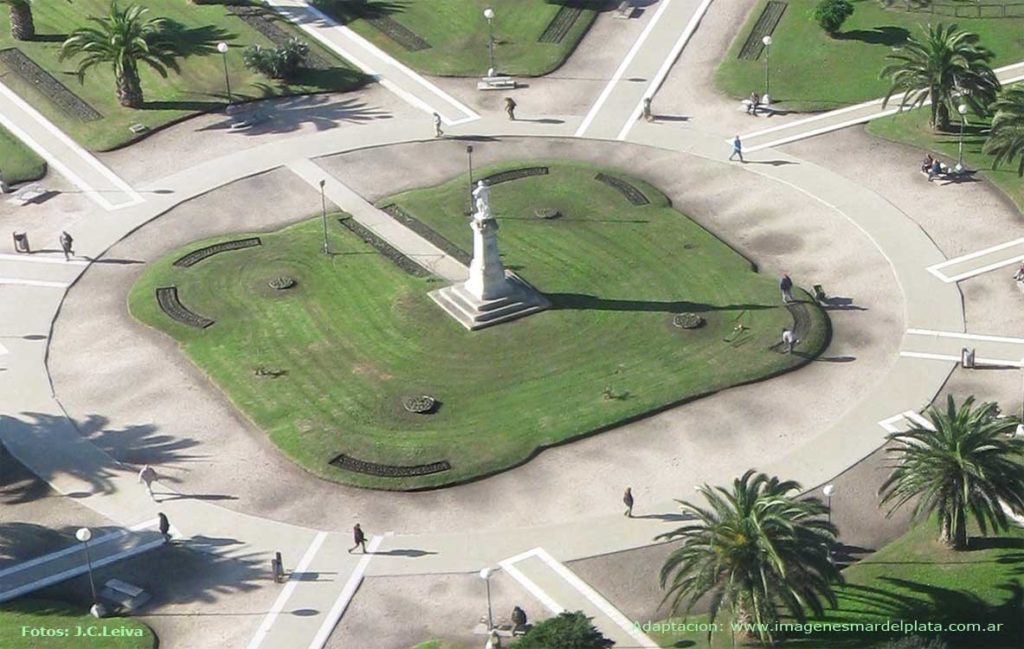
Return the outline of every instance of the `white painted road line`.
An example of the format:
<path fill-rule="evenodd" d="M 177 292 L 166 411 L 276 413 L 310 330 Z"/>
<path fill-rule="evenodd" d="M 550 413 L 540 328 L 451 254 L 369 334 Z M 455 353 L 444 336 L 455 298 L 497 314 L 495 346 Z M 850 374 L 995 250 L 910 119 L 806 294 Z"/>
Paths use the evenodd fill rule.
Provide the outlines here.
<path fill-rule="evenodd" d="M 658 645 L 630 622 L 620 611 L 565 566 L 556 560 L 542 548 L 537 548 L 537 556 L 565 581 L 574 588 L 631 637 L 644 649 L 658 649 Z"/>
<path fill-rule="evenodd" d="M 624 141 L 642 113 L 644 98 L 652 98 L 659 88 L 690 38 L 697 28 L 712 0 L 703 0 L 670 52 L 655 75 L 641 99 L 630 115 L 616 139 L 620 141 Z"/>
<path fill-rule="evenodd" d="M 959 356 L 929 353 L 922 352 L 900 351 L 899 355 L 902 357 L 923 359 L 928 360 L 949 361 L 959 363 L 961 359 Z M 1014 367 L 1024 367 L 1024 360 L 1020 359 L 1013 360 L 985 358 L 976 358 L 975 363 L 979 365 L 990 365 Z"/>
<path fill-rule="evenodd" d="M 927 269 L 934 275 L 946 283 L 953 283 L 994 270 L 1023 261 L 1024 261 L 1024 254 L 1020 254 L 1007 259 L 996 262 L 951 276 L 947 276 L 939 270 Z"/>
<path fill-rule="evenodd" d="M 13 278 L 0 278 L 0 285 L 15 285 L 41 287 L 54 288 L 67 288 L 70 284 L 67 282 L 62 282 Z"/>
<path fill-rule="evenodd" d="M 919 427 L 929 430 L 934 431 L 935 428 L 931 421 L 917 412 L 909 411 L 904 413 L 906 418 Z"/>
<path fill-rule="evenodd" d="M 995 252 L 1019 245 L 1024 244 L 1024 238 L 1019 238 L 1014 240 L 993 246 L 971 253 L 947 260 L 929 267 L 930 268 L 940 269 L 945 267 L 973 259 Z"/>
<path fill-rule="evenodd" d="M 65 260 L 63 256 L 53 256 L 37 253 L 31 253 L 29 254 L 0 254 L 0 261 L 12 261 L 34 263 L 48 263 L 68 266 L 81 265 L 88 265 L 89 260 L 77 259 Z"/>
<path fill-rule="evenodd" d="M 128 197 L 128 201 L 117 205 L 113 204 L 67 165 L 61 158 L 33 138 L 12 119 L 0 112 L 0 123 L 47 161 L 52 166 L 103 208 L 111 211 L 143 202 L 143 198 L 134 189 L 91 154 L 79 145 L 4 84 L 0 82 L 0 96 L 13 104 L 68 149 L 81 161 L 91 167 L 108 181 L 119 191 Z"/>
<path fill-rule="evenodd" d="M 526 576 L 514 566 L 514 563 L 529 557 L 536 556 L 540 548 L 536 548 L 512 558 L 499 562 L 500 567 L 517 581 L 532 594 L 546 607 L 556 616 L 565 610 L 542 589 L 534 582 Z"/>
<path fill-rule="evenodd" d="M 895 423 L 904 419 L 904 414 L 900 414 L 884 419 L 878 422 L 878 425 L 890 433 L 897 433 L 903 430 L 899 427 Z"/>
<path fill-rule="evenodd" d="M 388 532 L 382 536 L 375 536 L 371 538 L 367 554 L 362 557 L 346 583 L 341 593 L 328 613 L 324 621 L 308 648 L 309 649 L 322 649 L 350 603 L 363 579 L 367 567 L 372 558 L 373 553 L 379 548 L 384 537 L 393 536 L 394 532 Z"/>
<path fill-rule="evenodd" d="M 575 133 L 575 137 L 581 137 L 586 131 L 599 112 L 632 61 L 640 50 L 644 43 L 671 2 L 671 0 L 662 0 L 657 11 L 631 48 L 587 115 Z"/>
<path fill-rule="evenodd" d="M 1019 344 L 1024 345 L 1024 338 L 1020 338 L 997 336 L 931 330 L 921 329 L 908 329 L 906 333 L 910 334 L 969 340 L 1015 344 Z"/>
<path fill-rule="evenodd" d="M 313 540 L 292 573 L 289 576 L 289 580 L 281 592 L 248 645 L 248 649 L 257 649 L 266 637 L 280 612 L 299 583 L 293 576 L 304 573 L 320 548 L 327 536 L 326 532 L 321 531 L 317 533 Z"/>

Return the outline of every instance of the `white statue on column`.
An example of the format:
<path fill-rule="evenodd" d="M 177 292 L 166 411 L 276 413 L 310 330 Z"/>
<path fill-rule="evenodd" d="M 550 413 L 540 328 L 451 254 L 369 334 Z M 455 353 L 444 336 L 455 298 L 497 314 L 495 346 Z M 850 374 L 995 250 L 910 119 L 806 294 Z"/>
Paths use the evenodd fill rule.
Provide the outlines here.
<path fill-rule="evenodd" d="M 477 183 L 476 187 L 472 192 L 476 209 L 475 213 L 475 217 L 480 220 L 484 220 L 492 218 L 489 202 L 490 200 L 490 190 L 486 183 L 482 180 Z"/>

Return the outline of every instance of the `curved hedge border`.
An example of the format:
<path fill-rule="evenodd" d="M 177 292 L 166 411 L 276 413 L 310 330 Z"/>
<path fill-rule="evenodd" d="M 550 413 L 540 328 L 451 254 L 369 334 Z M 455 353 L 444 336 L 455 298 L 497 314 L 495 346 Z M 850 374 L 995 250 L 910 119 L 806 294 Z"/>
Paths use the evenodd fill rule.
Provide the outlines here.
<path fill-rule="evenodd" d="M 104 116 L 19 49 L 13 47 L 0 50 L 0 63 L 4 64 L 9 70 L 40 92 L 64 113 L 69 117 L 83 121 L 95 121 L 100 119 Z"/>
<path fill-rule="evenodd" d="M 649 204 L 649 200 L 637 187 L 622 179 L 614 176 L 610 176 L 603 173 L 595 175 L 595 179 L 612 187 L 624 195 L 629 202 L 636 206 Z"/>
<path fill-rule="evenodd" d="M 173 263 L 174 266 L 183 267 L 190 267 L 203 260 L 209 257 L 219 253 L 262 245 L 261 239 L 257 236 L 252 238 L 242 239 L 225 242 L 204 247 L 189 253 L 180 258 Z"/>
<path fill-rule="evenodd" d="M 156 295 L 159 306 L 169 317 L 185 325 L 203 329 L 213 325 L 215 321 L 195 313 L 182 304 L 178 296 L 176 286 L 162 287 L 156 289 Z"/>
<path fill-rule="evenodd" d="M 338 219 L 340 223 L 365 242 L 389 259 L 405 272 L 416 277 L 431 277 L 431 273 L 383 239 L 350 217 Z"/>
<path fill-rule="evenodd" d="M 360 460 L 344 454 L 340 454 L 330 461 L 330 465 L 346 470 L 379 477 L 413 477 L 448 471 L 451 467 L 448 461 L 444 460 L 427 464 L 402 466 L 379 464 Z"/>
<path fill-rule="evenodd" d="M 480 179 L 484 181 L 490 186 L 523 178 L 538 175 L 546 175 L 550 172 L 548 167 L 529 167 L 527 168 L 515 169 L 497 173 L 491 175 Z"/>
<path fill-rule="evenodd" d="M 465 251 L 396 204 L 390 204 L 380 209 L 385 212 L 456 260 L 468 266 L 472 260 L 472 255 Z"/>

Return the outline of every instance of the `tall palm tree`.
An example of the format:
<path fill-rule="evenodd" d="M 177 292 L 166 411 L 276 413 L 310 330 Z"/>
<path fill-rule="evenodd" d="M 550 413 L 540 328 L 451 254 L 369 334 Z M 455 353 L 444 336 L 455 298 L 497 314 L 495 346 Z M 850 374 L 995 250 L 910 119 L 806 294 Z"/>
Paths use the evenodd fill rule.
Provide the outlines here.
<path fill-rule="evenodd" d="M 996 532 L 1006 530 L 1010 524 L 1003 505 L 1018 513 L 1024 513 L 1024 471 L 1021 466 L 1024 455 L 1024 439 L 1012 436 L 1019 419 L 1012 417 L 999 417 L 997 404 L 988 401 L 974 408 L 974 397 L 968 397 L 959 408 L 949 395 L 945 411 L 932 407 L 927 413 L 931 426 L 917 426 L 888 437 L 897 445 L 889 450 L 899 461 L 879 490 L 883 503 L 893 503 L 889 513 L 916 498 L 914 516 L 937 513 L 940 527 L 940 540 L 957 551 L 966 549 L 968 544 L 967 529 L 968 515 L 976 521 L 982 533 L 987 535 L 989 526 Z"/>
<path fill-rule="evenodd" d="M 989 135 L 983 147 L 985 153 L 995 154 L 994 165 L 997 167 L 1004 162 L 1010 162 L 1019 157 L 1018 176 L 1024 176 L 1024 87 L 1016 86 L 1004 90 L 991 108 L 995 113 Z"/>
<path fill-rule="evenodd" d="M 164 18 L 147 18 L 148 9 L 135 5 L 130 5 L 123 10 L 115 0 L 111 4 L 107 16 L 88 18 L 96 25 L 76 29 L 61 47 L 60 59 L 81 56 L 78 66 L 78 73 L 80 77 L 89 69 L 102 64 L 110 64 L 114 71 L 118 99 L 122 106 L 133 108 L 143 107 L 144 99 L 138 68 L 140 63 L 146 64 L 163 77 L 167 76 L 167 69 L 178 71 L 177 59 L 180 54 L 179 48 L 163 35 Z"/>
<path fill-rule="evenodd" d="M 978 115 L 988 115 L 988 107 L 995 98 L 1000 86 L 997 76 L 987 63 L 992 59 L 993 53 L 978 44 L 978 34 L 958 30 L 957 25 L 940 25 L 922 27 L 925 37 L 922 41 L 911 37 L 900 50 L 886 57 L 896 62 L 884 67 L 879 77 L 890 79 L 891 86 L 883 102 L 883 108 L 895 93 L 903 93 L 899 110 L 908 105 L 915 107 L 923 105 L 926 100 L 931 100 L 931 112 L 929 124 L 942 130 L 948 129 L 950 115 L 955 112 L 957 103 L 964 102 Z"/>
<path fill-rule="evenodd" d="M 842 582 L 842 576 L 829 557 L 836 538 L 836 528 L 824 519 L 828 509 L 818 499 L 796 499 L 802 487 L 794 481 L 784 481 L 750 470 L 734 481 L 731 490 L 705 485 L 698 489 L 711 507 L 705 508 L 680 500 L 683 512 L 697 517 L 695 521 L 659 537 L 667 540 L 682 539 L 683 545 L 669 555 L 660 571 L 661 588 L 670 584 L 664 600 L 670 600 L 673 613 L 683 607 L 688 614 L 699 598 L 710 595 L 709 618 L 713 622 L 723 607 L 730 611 L 734 621 L 759 625 L 752 631 L 763 643 L 772 644 L 775 639 L 769 626 L 778 620 L 779 606 L 800 622 L 805 621 L 807 608 L 817 615 L 823 614 L 823 601 L 834 607 L 837 601 L 831 585 Z"/>
<path fill-rule="evenodd" d="M 35 35 L 35 28 L 30 0 L 0 0 L 0 4 L 5 4 L 9 5 L 11 34 L 14 39 L 21 40 L 31 40 Z"/>

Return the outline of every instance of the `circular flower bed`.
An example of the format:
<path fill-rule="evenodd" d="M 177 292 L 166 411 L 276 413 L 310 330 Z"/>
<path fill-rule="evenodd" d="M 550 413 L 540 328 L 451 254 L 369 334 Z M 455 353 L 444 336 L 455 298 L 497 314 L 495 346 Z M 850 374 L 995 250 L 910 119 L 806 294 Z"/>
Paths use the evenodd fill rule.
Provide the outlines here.
<path fill-rule="evenodd" d="M 687 329 L 696 329 L 702 327 L 707 321 L 701 316 L 695 313 L 689 312 L 683 312 L 685 313 L 675 314 L 673 318 L 673 325 L 680 328 Z"/>
<path fill-rule="evenodd" d="M 281 276 L 273 278 L 268 281 L 268 285 L 275 290 L 285 290 L 294 287 L 297 281 L 293 278 L 285 276 Z"/>
<path fill-rule="evenodd" d="M 424 395 L 409 397 L 404 399 L 403 404 L 404 408 L 409 412 L 417 414 L 429 414 L 433 412 L 436 406 L 436 401 L 433 397 Z"/>

